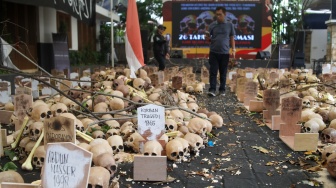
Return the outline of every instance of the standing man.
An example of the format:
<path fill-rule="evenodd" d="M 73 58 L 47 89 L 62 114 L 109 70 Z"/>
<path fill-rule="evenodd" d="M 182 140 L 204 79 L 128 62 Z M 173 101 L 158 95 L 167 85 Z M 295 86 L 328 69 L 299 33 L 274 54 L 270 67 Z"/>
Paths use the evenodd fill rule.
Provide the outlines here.
<path fill-rule="evenodd" d="M 217 7 L 215 11 L 216 20 L 210 25 L 208 30 L 205 36 L 206 40 L 210 40 L 210 51 L 209 56 L 210 74 L 209 79 L 210 83 L 210 87 L 207 95 L 212 97 L 216 96 L 217 80 L 218 71 L 219 71 L 220 79 L 219 94 L 225 97 L 225 90 L 227 69 L 229 61 L 230 53 L 230 45 L 232 49 L 231 53 L 235 59 L 235 51 L 236 53 L 234 37 L 235 35 L 235 31 L 234 27 L 232 23 L 226 21 L 225 16 L 226 18 L 226 9 L 223 7 Z"/>
<path fill-rule="evenodd" d="M 153 49 L 154 57 L 159 64 L 159 71 L 164 71 L 165 67 L 165 59 L 169 59 L 168 46 L 168 45 L 167 41 L 163 35 L 162 35 L 166 28 L 165 26 L 161 25 L 160 24 L 157 28 L 157 30 L 153 38 Z"/>

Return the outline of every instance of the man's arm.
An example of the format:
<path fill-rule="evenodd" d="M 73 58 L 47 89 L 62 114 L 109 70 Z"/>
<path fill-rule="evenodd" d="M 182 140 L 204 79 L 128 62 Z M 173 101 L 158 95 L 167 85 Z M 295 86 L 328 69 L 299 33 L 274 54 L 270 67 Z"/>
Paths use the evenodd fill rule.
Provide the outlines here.
<path fill-rule="evenodd" d="M 230 45 L 232 49 L 232 54 L 234 59 L 235 58 L 236 48 L 235 47 L 235 43 L 234 36 L 230 36 Z"/>

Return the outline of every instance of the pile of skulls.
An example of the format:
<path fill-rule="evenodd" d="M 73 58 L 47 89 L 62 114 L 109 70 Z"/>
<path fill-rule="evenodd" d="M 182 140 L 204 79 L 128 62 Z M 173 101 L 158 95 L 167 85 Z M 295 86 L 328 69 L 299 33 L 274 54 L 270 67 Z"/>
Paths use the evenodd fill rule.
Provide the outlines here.
<path fill-rule="evenodd" d="M 292 96 L 298 97 L 302 99 L 302 111 L 301 115 L 302 133 L 319 133 L 319 140 L 325 148 L 322 148 L 322 158 L 330 174 L 334 177 L 336 177 L 336 152 L 335 148 L 336 140 L 336 119 L 335 96 L 336 92 L 334 83 L 335 77 L 329 74 L 319 76 L 319 77 L 313 74 L 307 69 L 295 69 L 291 71 L 287 71 L 281 74 L 278 79 L 270 79 L 269 75 L 265 74 L 259 74 L 259 80 L 264 89 L 276 89 L 280 90 L 280 95 L 286 93 L 283 97 Z"/>
<path fill-rule="evenodd" d="M 117 165 L 125 160 L 128 153 L 141 153 L 146 156 L 159 156 L 166 153 L 168 159 L 177 162 L 190 161 L 191 156 L 199 156 L 201 150 L 207 142 L 207 132 L 211 132 L 213 128 L 220 128 L 223 124 L 223 118 L 215 112 L 210 112 L 205 108 L 199 107 L 196 96 L 181 90 L 171 89 L 171 81 L 167 81 L 156 87 L 151 85 L 151 80 L 144 69 L 138 69 L 136 78 L 130 79 L 130 69 L 120 69 L 112 68 L 93 73 L 91 77 L 91 82 L 79 82 L 78 86 L 71 88 L 64 95 L 60 94 L 48 97 L 44 100 L 35 100 L 31 107 L 26 113 L 28 118 L 21 131 L 17 131 L 12 135 L 11 146 L 18 151 L 20 160 L 25 161 L 21 167 L 29 171 L 33 169 L 32 165 L 36 168 L 42 168 L 46 153 L 42 141 L 44 120 L 60 116 L 73 119 L 77 132 L 77 145 L 93 153 L 93 166 L 90 172 L 89 184 L 93 186 L 97 185 L 104 186 L 117 171 Z M 175 104 L 170 108 L 166 108 L 165 115 L 165 133 L 160 137 L 161 142 L 155 140 L 145 142 L 142 152 L 139 148 L 139 143 L 145 139 L 137 132 L 137 123 L 136 108 L 147 104 L 168 105 Z M 193 83 L 196 92 L 201 94 L 205 86 L 202 82 Z M 8 110 L 13 110 L 13 104 L 9 103 L 4 107 Z M 14 112 L 11 121 L 18 121 Z M 99 173 L 100 181 L 95 178 Z"/>

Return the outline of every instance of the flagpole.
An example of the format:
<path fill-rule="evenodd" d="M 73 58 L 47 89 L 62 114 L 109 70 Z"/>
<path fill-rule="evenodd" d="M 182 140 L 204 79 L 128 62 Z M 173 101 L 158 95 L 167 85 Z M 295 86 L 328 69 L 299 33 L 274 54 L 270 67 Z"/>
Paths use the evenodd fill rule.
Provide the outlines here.
<path fill-rule="evenodd" d="M 111 60 L 111 66 L 114 67 L 114 33 L 113 24 L 114 26 L 113 21 L 113 0 L 110 0 L 110 8 L 111 14 L 110 12 L 111 20 L 111 52 L 110 56 Z"/>

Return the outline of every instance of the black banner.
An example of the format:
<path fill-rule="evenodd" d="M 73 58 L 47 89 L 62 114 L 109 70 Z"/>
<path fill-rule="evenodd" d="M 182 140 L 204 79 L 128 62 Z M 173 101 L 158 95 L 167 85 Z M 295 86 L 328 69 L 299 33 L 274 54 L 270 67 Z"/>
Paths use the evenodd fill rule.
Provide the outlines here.
<path fill-rule="evenodd" d="M 69 50 L 67 39 L 67 35 L 65 34 L 54 33 L 52 34 L 53 44 L 54 63 L 54 66 L 51 68 L 58 70 L 63 70 L 67 69 L 69 73 L 70 69 L 69 52 L 68 48 Z"/>
<path fill-rule="evenodd" d="M 63 11 L 84 22 L 90 25 L 94 25 L 95 23 L 96 11 L 95 6 L 96 8 L 96 0 L 35 0 L 31 1 L 25 0 L 3 0 L 6 1 L 21 4 L 40 6 L 52 7 L 58 10 L 59 10 Z"/>

